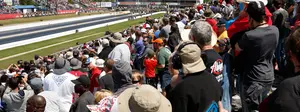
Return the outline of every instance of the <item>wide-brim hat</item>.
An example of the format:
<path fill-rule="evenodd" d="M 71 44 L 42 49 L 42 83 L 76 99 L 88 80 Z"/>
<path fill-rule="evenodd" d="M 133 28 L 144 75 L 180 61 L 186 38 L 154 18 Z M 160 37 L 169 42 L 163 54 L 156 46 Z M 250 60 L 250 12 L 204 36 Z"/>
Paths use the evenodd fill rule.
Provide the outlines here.
<path fill-rule="evenodd" d="M 186 45 L 178 51 L 179 57 L 180 55 L 182 65 L 183 73 L 186 74 L 196 73 L 202 71 L 206 69 L 206 67 L 202 58 L 201 57 L 201 50 L 199 46 L 195 43 L 195 44 L 188 44 Z M 195 42 L 189 41 L 185 41 L 181 43 L 177 46 L 181 46 L 183 44 L 189 43 L 193 43 Z"/>
<path fill-rule="evenodd" d="M 146 84 L 144 85 L 143 85 L 136 87 L 129 88 L 127 89 L 119 95 L 117 102 L 118 104 L 118 110 L 122 110 L 122 112 L 132 112 L 130 111 L 139 112 L 146 112 L 144 111 L 151 112 L 172 112 L 172 108 L 171 104 L 168 99 L 165 98 L 158 90 L 151 86 Z"/>
<path fill-rule="evenodd" d="M 70 67 L 71 65 L 72 69 L 76 70 L 81 68 L 82 64 L 82 62 L 75 58 L 73 58 L 70 62 Z"/>
<path fill-rule="evenodd" d="M 113 37 L 108 37 L 109 39 L 110 40 L 115 43 L 123 43 L 127 41 L 123 38 L 123 37 L 121 33 L 117 32 L 118 33 L 115 33 L 111 36 Z"/>
<path fill-rule="evenodd" d="M 215 15 L 211 9 L 208 9 L 204 11 L 204 16 L 207 18 L 213 18 Z"/>
<path fill-rule="evenodd" d="M 70 63 L 66 60 L 60 57 L 56 59 L 53 65 L 54 65 L 53 73 L 59 75 L 66 73 L 69 69 L 70 67 Z"/>

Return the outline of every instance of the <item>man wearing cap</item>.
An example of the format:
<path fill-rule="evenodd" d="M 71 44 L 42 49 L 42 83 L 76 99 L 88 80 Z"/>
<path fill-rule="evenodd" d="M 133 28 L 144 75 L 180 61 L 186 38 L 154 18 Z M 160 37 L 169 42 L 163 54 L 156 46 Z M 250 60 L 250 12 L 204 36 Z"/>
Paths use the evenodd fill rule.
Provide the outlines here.
<path fill-rule="evenodd" d="M 75 93 L 79 94 L 79 99 L 75 101 L 72 105 L 70 109 L 70 112 L 87 112 L 90 110 L 87 107 L 87 105 L 93 105 L 95 103 L 95 99 L 93 94 L 89 91 L 90 82 L 89 78 L 85 75 L 80 76 L 78 79 L 75 80 L 72 80 L 72 81 L 75 85 L 74 90 L 75 88 Z"/>
<path fill-rule="evenodd" d="M 185 42 L 181 43 L 176 51 L 175 50 L 176 54 L 172 56 L 172 64 L 173 68 L 178 69 L 182 69 L 184 74 L 183 80 L 173 88 L 167 96 L 171 103 L 173 112 L 200 112 L 211 111 L 208 107 L 214 107 L 218 108 L 218 104 L 221 100 L 222 94 L 222 89 L 220 85 L 213 75 L 212 75 L 207 71 L 204 63 L 201 57 L 201 51 L 196 43 L 189 41 Z"/>
<path fill-rule="evenodd" d="M 30 85 L 35 94 L 35 95 L 39 95 L 44 97 L 46 101 L 47 106 L 46 104 L 45 112 L 67 112 L 69 111 L 64 111 L 62 106 L 63 106 L 61 101 L 61 97 L 55 92 L 51 91 L 44 91 L 43 88 L 43 83 L 41 79 L 42 78 L 34 78 L 29 81 L 29 85 Z"/>
<path fill-rule="evenodd" d="M 117 32 L 118 33 L 114 33 L 112 37 L 109 37 L 110 41 L 116 45 L 114 49 L 112 50 L 108 56 L 109 59 L 113 59 L 114 61 L 123 60 L 129 63 L 130 63 L 130 56 L 131 56 L 130 52 L 129 47 L 125 44 L 124 43 L 126 40 L 123 38 L 121 33 Z"/>
<path fill-rule="evenodd" d="M 169 85 L 171 80 L 171 76 L 168 70 L 168 59 L 171 54 L 171 51 L 165 47 L 164 48 L 164 43 L 162 39 L 160 38 L 157 39 L 153 42 L 154 46 L 154 47 L 157 51 L 157 58 L 158 62 L 157 66 L 158 70 L 158 77 L 160 78 L 160 82 L 162 90 L 164 90 L 166 86 L 168 86 Z"/>
<path fill-rule="evenodd" d="M 235 47 L 240 52 L 245 54 L 243 58 L 243 67 L 244 65 L 243 71 L 241 75 L 241 98 L 243 106 L 243 112 L 250 112 L 254 110 L 258 110 L 258 106 L 260 102 L 264 99 L 271 88 L 274 78 L 274 72 L 272 60 L 273 60 L 273 55 L 275 51 L 276 47 L 278 43 L 279 35 L 278 29 L 274 26 L 269 26 L 264 19 L 266 15 L 265 16 L 265 12 L 264 3 L 260 1 L 255 2 L 251 2 L 249 3 L 246 11 L 249 16 L 249 26 L 251 30 L 246 32 L 243 36 L 241 40 L 239 40 Z"/>
<path fill-rule="evenodd" d="M 102 71 L 103 70 L 100 70 L 96 64 L 96 60 L 93 58 L 88 58 L 86 62 L 87 66 L 88 64 L 88 68 L 90 71 L 91 75 L 90 82 L 91 80 L 90 90 L 92 93 L 96 92 L 99 88 L 98 78 L 100 75 Z M 99 62 L 98 65 L 100 65 Z"/>
<path fill-rule="evenodd" d="M 219 18 L 217 25 L 218 29 L 216 33 L 217 33 L 218 37 L 218 40 L 222 40 L 223 39 L 228 38 L 227 31 L 225 26 L 226 20 L 222 18 L 220 20 Z"/>
<path fill-rule="evenodd" d="M 70 66 L 67 60 L 64 59 L 59 57 L 59 58 L 56 59 L 54 63 L 53 73 L 48 74 L 45 78 L 43 82 L 45 92 L 46 91 L 53 91 L 57 93 L 61 98 L 62 106 L 64 108 L 60 109 L 65 112 L 65 111 L 69 111 L 70 107 L 72 104 L 72 97 L 73 99 L 72 93 L 74 93 L 74 84 L 70 81 L 75 79 L 77 78 L 73 75 L 67 72 L 67 71 L 70 67 Z"/>
<path fill-rule="evenodd" d="M 102 42 L 103 49 L 102 50 L 98 55 L 99 58 L 105 60 L 109 57 L 108 56 L 113 49 L 109 44 L 109 40 L 107 39 L 103 39 Z"/>

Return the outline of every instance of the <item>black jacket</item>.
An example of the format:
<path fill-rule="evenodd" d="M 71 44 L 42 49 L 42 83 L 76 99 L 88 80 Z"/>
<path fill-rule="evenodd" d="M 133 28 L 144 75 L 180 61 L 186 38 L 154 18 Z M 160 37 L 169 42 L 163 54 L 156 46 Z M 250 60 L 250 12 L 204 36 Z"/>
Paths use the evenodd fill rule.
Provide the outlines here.
<path fill-rule="evenodd" d="M 104 47 L 100 53 L 98 55 L 99 58 L 105 60 L 109 57 L 108 56 L 113 49 L 113 48 L 109 46 L 105 46 L 107 47 Z"/>

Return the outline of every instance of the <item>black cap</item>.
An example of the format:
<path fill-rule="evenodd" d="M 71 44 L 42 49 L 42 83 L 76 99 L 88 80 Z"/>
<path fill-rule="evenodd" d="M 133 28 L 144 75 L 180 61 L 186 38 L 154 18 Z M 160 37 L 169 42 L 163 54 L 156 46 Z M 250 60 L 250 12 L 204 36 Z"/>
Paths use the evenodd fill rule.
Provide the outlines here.
<path fill-rule="evenodd" d="M 90 79 L 85 75 L 81 75 L 78 79 L 74 80 L 71 81 L 76 85 L 79 84 L 86 86 L 90 86 Z"/>
<path fill-rule="evenodd" d="M 250 17 L 254 19 L 255 21 L 259 21 L 260 18 L 265 15 L 265 8 L 264 3 L 260 1 L 255 1 L 257 2 L 251 2 L 249 3 L 246 11 Z"/>
<path fill-rule="evenodd" d="M 226 20 L 222 18 L 218 20 L 217 26 L 225 25 L 226 24 Z"/>

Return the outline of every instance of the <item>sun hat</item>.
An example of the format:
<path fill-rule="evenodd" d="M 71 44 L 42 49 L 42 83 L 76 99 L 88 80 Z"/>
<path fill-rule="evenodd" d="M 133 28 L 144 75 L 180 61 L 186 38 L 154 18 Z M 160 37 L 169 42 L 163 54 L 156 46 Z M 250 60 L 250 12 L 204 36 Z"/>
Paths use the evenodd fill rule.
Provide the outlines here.
<path fill-rule="evenodd" d="M 117 101 L 118 101 L 118 110 L 122 110 L 124 112 L 172 112 L 172 108 L 171 104 L 158 90 L 151 86 L 146 84 L 144 85 L 143 85 L 126 89 L 125 91 L 120 94 Z"/>
<path fill-rule="evenodd" d="M 80 84 L 86 86 L 90 86 L 90 79 L 86 76 L 88 75 L 81 75 L 80 77 L 75 80 L 71 80 L 75 85 Z"/>
<path fill-rule="evenodd" d="M 109 46 L 109 40 L 107 39 L 103 39 L 102 42 L 103 45 L 105 45 Z"/>
<path fill-rule="evenodd" d="M 121 33 L 117 32 L 113 34 L 112 37 L 109 37 L 109 41 L 110 40 L 115 43 L 124 43 L 126 41 L 123 37 Z"/>
<path fill-rule="evenodd" d="M 202 71 L 206 69 L 206 67 L 201 57 L 201 50 L 197 44 L 187 44 L 189 45 L 185 45 L 179 52 L 178 50 L 178 55 L 180 56 L 182 63 L 182 65 L 183 73 L 186 74 L 196 73 Z M 186 43 L 190 43 L 193 41 L 184 41 L 177 46 L 179 46 Z"/>
<path fill-rule="evenodd" d="M 71 52 L 67 52 L 66 55 L 66 59 L 72 59 L 73 57 L 73 53 Z"/>
<path fill-rule="evenodd" d="M 73 58 L 70 62 L 70 67 L 71 65 L 72 69 L 75 69 L 76 70 L 81 68 L 82 62 L 75 58 Z"/>
<path fill-rule="evenodd" d="M 54 65 L 53 73 L 55 73 L 53 74 L 60 75 L 66 73 L 70 67 L 70 63 L 66 60 L 61 57 L 59 57 L 55 60 Z"/>
<path fill-rule="evenodd" d="M 211 9 L 208 9 L 204 11 L 204 16 L 207 18 L 213 18 L 214 16 L 215 15 Z"/>
<path fill-rule="evenodd" d="M 96 66 L 101 68 L 105 67 L 104 66 L 105 61 L 102 59 L 97 59 L 95 63 Z"/>

